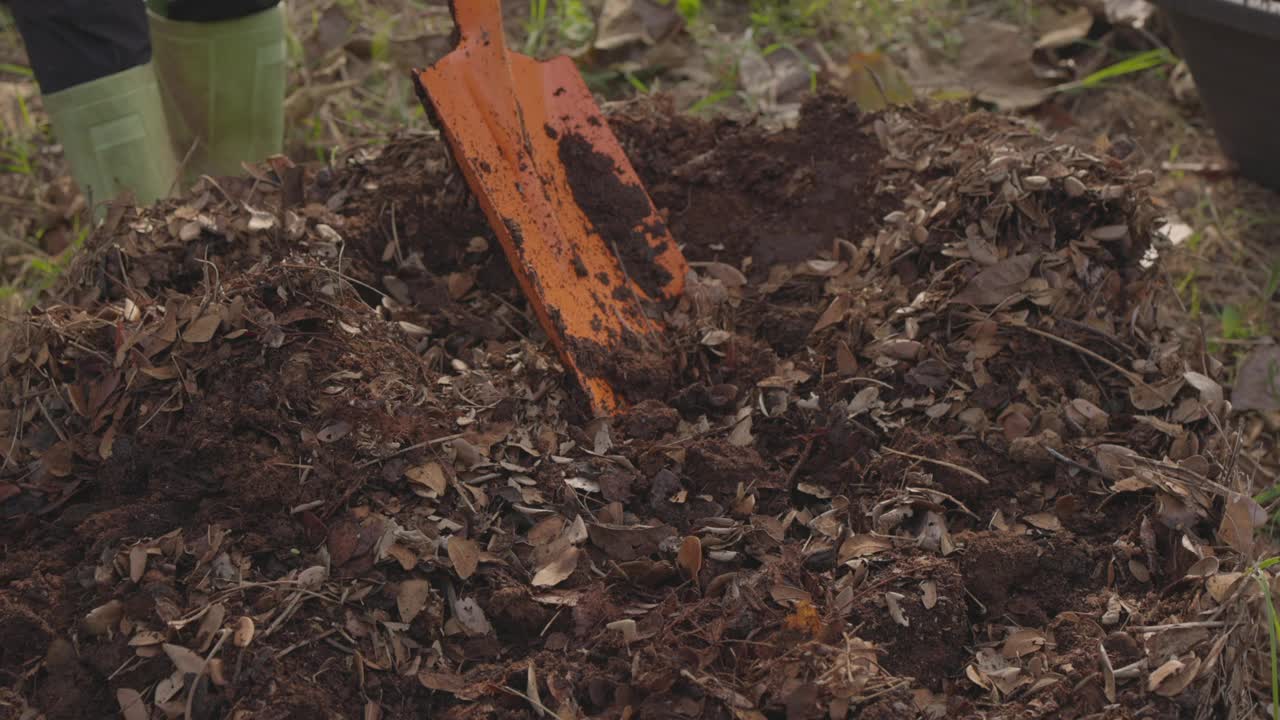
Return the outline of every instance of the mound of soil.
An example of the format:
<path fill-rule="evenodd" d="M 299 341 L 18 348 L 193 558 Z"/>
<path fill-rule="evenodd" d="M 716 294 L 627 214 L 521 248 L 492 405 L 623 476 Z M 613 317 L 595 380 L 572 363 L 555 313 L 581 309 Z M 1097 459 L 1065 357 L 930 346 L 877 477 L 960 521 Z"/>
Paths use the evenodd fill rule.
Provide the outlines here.
<path fill-rule="evenodd" d="M 1008 119 L 946 107 L 863 116 L 841 99 L 811 101 L 798 127 L 781 131 L 680 117 L 649 101 L 621 108 L 610 121 L 695 269 L 684 297 L 664 308 L 671 344 L 663 381 L 619 418 L 589 419 L 508 271 L 500 249 L 434 136 L 405 137 L 327 168 L 265 165 L 248 178 L 204 180 L 188 196 L 151 209 L 119 208 L 92 238 L 53 302 L 4 330 L 0 382 L 0 541 L 0 674 L 17 717 L 558 718 L 1081 717 L 1188 717 L 1222 710 L 1221 682 L 1241 682 L 1254 646 L 1213 637 L 1190 619 L 1234 612 L 1224 584 L 1238 549 L 1222 528 L 1225 444 L 1209 415 L 1223 409 L 1215 371 L 1178 347 L 1139 263 L 1151 235 L 1153 209 L 1126 168 L 1053 143 Z M 651 367 L 617 372 L 623 385 L 650 383 Z"/>

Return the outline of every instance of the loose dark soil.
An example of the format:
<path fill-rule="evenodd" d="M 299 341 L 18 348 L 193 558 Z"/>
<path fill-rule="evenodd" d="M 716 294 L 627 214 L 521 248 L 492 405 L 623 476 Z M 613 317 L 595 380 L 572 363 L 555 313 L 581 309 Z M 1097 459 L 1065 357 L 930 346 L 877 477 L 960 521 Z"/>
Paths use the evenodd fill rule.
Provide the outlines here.
<path fill-rule="evenodd" d="M 1156 486 L 1118 491 L 1094 448 L 1124 445 L 1182 481 L 1216 470 L 1220 439 L 1189 386 L 1136 408 L 1122 365 L 1157 387 L 1196 362 L 1168 343 L 1138 259 L 1150 234 L 1151 208 L 1121 167 L 1046 142 L 1010 121 L 949 107 L 867 117 L 830 96 L 809 103 L 798 128 L 771 133 L 752 126 L 675 117 L 659 105 L 633 104 L 610 121 L 699 275 L 666 315 L 673 351 L 660 366 L 614 357 L 614 375 L 646 398 L 612 421 L 588 420 L 514 283 L 492 234 L 433 138 L 395 139 L 377 156 L 302 172 L 302 197 L 286 204 L 274 176 L 200 184 L 190 196 L 152 210 L 124 209 L 91 239 L 60 297 L 5 332 L 0 429 L 9 440 L 0 481 L 0 669 L 5 707 L 55 718 L 117 717 L 134 690 L 154 712 L 205 718 L 601 717 L 606 718 L 1193 717 L 1220 698 L 1208 676 L 1169 697 L 1126 679 L 1109 699 L 1099 647 L 1116 668 L 1145 657 L 1154 634 L 1125 628 L 1185 621 L 1209 603 L 1199 583 L 1179 584 L 1194 538 L 1214 538 L 1218 508 L 1187 489 L 1174 519 Z M 591 215 L 603 224 L 632 217 L 611 199 Z M 1090 194 L 1071 197 L 1061 179 L 1077 176 Z M 1206 658 L 1210 639 L 1172 653 Z"/>
<path fill-rule="evenodd" d="M 811 103 L 797 128 L 773 133 L 759 127 L 723 120 L 709 124 L 689 118 L 666 119 L 667 114 L 621 112 L 612 122 L 656 204 L 670 213 L 669 228 L 691 260 L 725 260 L 736 263 L 749 257 L 753 274 L 762 275 L 774 264 L 805 260 L 830 247 L 835 237 L 856 242 L 875 228 L 885 213 L 897 208 L 897 200 L 879 189 L 877 167 L 885 154 L 870 127 L 870 120 L 859 116 L 853 107 L 834 98 Z"/>

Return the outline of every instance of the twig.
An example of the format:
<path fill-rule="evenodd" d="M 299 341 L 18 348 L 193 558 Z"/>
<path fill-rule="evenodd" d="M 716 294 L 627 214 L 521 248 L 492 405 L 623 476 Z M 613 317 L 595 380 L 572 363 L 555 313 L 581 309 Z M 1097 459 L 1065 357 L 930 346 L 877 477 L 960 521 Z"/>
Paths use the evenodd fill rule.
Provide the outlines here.
<path fill-rule="evenodd" d="M 803 449 L 799 457 L 788 474 L 786 481 L 786 487 L 790 489 L 794 489 L 794 483 L 802 466 L 807 462 L 811 455 L 815 443 L 812 437 L 807 440 Z"/>
<path fill-rule="evenodd" d="M 1041 447 L 1051 456 L 1058 460 L 1082 471 L 1084 471 L 1106 479 L 1106 474 L 1096 469 L 1075 461 L 1069 458 L 1052 448 L 1042 444 Z"/>
<path fill-rule="evenodd" d="M 56 434 L 62 442 L 67 442 L 68 438 L 59 425 L 55 421 L 46 408 L 38 394 L 35 398 L 36 403 L 42 414 L 48 422 Z"/>
<path fill-rule="evenodd" d="M 754 710 L 754 704 L 746 697 L 730 688 L 724 687 L 714 678 L 701 679 L 686 669 L 682 669 L 679 674 L 698 686 L 705 691 L 723 702 L 732 709 L 739 710 Z"/>
<path fill-rule="evenodd" d="M 1136 373 L 1125 368 L 1103 356 L 1078 344 L 1042 330 L 1026 326 L 1014 326 L 1030 333 L 1061 344 L 1085 355 L 1115 370 L 1137 385 L 1149 388 L 1151 387 Z"/>
<path fill-rule="evenodd" d="M 205 658 L 200 668 L 200 670 L 190 682 L 190 686 L 188 689 L 185 704 L 185 718 L 189 718 L 193 717 L 192 711 L 197 687 L 201 678 L 208 672 L 208 666 L 211 659 L 215 657 L 228 636 L 232 634 L 230 630 L 224 630 L 220 632 L 218 640 Z"/>
<path fill-rule="evenodd" d="M 306 270 L 327 273 L 333 275 L 339 279 L 349 283 L 361 286 L 377 294 L 381 297 L 388 297 L 388 295 L 379 289 L 341 272 L 340 269 L 336 270 L 319 265 L 309 265 L 293 263 L 281 263 L 276 266 L 289 269 Z"/>
<path fill-rule="evenodd" d="M 300 504 L 290 509 L 290 515 L 296 514 L 322 506 L 325 502 L 322 500 L 316 500 Z"/>
<path fill-rule="evenodd" d="M 337 628 L 332 628 L 320 634 L 304 640 L 301 640 L 285 648 L 276 654 L 275 659 L 279 660 L 291 653 L 310 644 L 324 639 L 332 635 L 337 632 Z"/>
<path fill-rule="evenodd" d="M 535 707 L 544 712 L 556 720 L 564 720 L 555 712 L 539 701 L 532 698 L 524 693 L 504 685 L 497 685 L 503 691 L 523 699 Z"/>
<path fill-rule="evenodd" d="M 886 447 L 881 447 L 882 451 L 912 459 L 918 461 L 945 467 L 962 473 L 977 480 L 986 485 L 990 484 L 989 480 L 977 472 L 955 464 L 922 456 L 900 451 Z"/>
<path fill-rule="evenodd" d="M 403 448 L 383 457 L 376 458 L 359 463 L 355 467 L 359 469 L 396 457 L 400 455 L 430 446 L 439 444 L 463 437 L 466 433 L 457 433 L 439 437 Z"/>
<path fill-rule="evenodd" d="M 269 627 L 259 636 L 264 639 L 272 635 L 275 631 L 295 614 L 298 609 L 305 601 L 303 594 L 299 591 L 292 595 L 286 602 L 285 608 L 273 621 Z"/>
<path fill-rule="evenodd" d="M 1226 626 L 1228 624 L 1224 621 L 1191 621 L 1189 622 L 1176 623 L 1142 626 L 1128 626 L 1127 630 L 1142 632 L 1154 632 L 1172 629 L 1197 628 L 1217 628 Z"/>

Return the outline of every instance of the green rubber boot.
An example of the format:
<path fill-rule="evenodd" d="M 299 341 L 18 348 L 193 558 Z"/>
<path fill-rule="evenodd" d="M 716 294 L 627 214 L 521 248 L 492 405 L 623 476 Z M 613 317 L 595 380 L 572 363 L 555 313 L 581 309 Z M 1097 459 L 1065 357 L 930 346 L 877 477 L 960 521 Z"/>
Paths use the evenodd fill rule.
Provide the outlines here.
<path fill-rule="evenodd" d="M 202 175 L 241 175 L 241 162 L 257 162 L 282 151 L 286 61 L 284 12 L 281 5 L 243 18 L 216 22 L 188 22 L 171 20 L 156 12 L 154 3 L 149 11 L 153 58 L 165 103 L 175 153 L 183 162 L 184 181 L 190 182 Z"/>
<path fill-rule="evenodd" d="M 75 179 L 86 199 L 94 205 L 94 216 L 100 220 L 106 210 L 103 203 L 131 191 L 139 205 L 147 205 L 169 194 L 177 179 L 177 160 L 172 149 L 160 92 L 152 65 L 144 64 L 118 73 L 43 96 L 43 105 L 50 118 L 55 136 L 62 145 Z"/>

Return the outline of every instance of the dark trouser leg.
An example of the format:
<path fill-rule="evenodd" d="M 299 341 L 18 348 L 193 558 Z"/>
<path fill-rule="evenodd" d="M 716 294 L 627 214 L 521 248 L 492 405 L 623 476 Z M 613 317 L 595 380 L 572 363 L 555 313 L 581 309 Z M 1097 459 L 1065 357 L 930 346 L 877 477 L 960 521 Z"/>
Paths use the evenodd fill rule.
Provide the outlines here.
<path fill-rule="evenodd" d="M 150 5 L 153 11 L 175 21 L 203 22 L 229 20 L 248 16 L 278 5 L 281 0 L 150 0 Z"/>
<path fill-rule="evenodd" d="M 33 71 L 43 94 L 49 94 L 126 70 L 147 63 L 151 55 L 146 13 L 142 0 L 15 0 L 10 6 L 30 59 Z"/>

